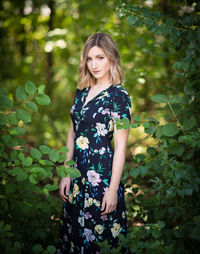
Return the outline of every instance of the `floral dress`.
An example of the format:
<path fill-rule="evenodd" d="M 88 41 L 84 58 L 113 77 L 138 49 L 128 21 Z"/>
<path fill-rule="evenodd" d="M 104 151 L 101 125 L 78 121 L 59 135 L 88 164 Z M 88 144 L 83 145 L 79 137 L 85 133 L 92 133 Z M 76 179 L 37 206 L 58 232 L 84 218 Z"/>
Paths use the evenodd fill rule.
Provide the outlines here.
<path fill-rule="evenodd" d="M 116 85 L 112 85 L 102 91 L 84 105 L 90 88 L 77 89 L 73 105 L 70 112 L 74 127 L 74 155 L 73 159 L 76 163 L 74 166 L 81 171 L 81 177 L 75 178 L 71 178 L 71 182 L 69 194 L 69 199 L 63 205 L 61 217 L 61 226 L 59 240 L 59 246 L 57 250 L 57 254 L 62 253 L 93 254 L 100 254 L 100 249 L 97 243 L 107 239 L 109 244 L 113 247 L 117 247 L 118 237 L 119 234 L 127 235 L 127 222 L 126 209 L 124 195 L 124 186 L 120 180 L 118 191 L 118 202 L 116 210 L 106 215 L 101 215 L 101 206 L 103 197 L 109 186 L 111 178 L 113 157 L 114 151 L 111 143 L 114 131 L 114 125 L 116 122 L 116 117 L 120 119 L 125 118 L 131 120 L 130 107 L 131 109 L 131 101 L 127 91 L 120 83 Z"/>

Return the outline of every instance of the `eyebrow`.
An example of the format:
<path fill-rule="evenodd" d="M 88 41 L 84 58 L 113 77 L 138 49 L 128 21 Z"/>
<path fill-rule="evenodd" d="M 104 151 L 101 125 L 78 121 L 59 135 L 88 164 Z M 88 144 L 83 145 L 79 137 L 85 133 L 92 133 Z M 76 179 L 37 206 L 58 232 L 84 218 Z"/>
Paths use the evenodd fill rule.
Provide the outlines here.
<path fill-rule="evenodd" d="M 101 56 L 105 56 L 103 54 L 100 54 L 96 55 L 96 57 Z M 92 58 L 89 56 L 87 56 L 87 58 Z"/>

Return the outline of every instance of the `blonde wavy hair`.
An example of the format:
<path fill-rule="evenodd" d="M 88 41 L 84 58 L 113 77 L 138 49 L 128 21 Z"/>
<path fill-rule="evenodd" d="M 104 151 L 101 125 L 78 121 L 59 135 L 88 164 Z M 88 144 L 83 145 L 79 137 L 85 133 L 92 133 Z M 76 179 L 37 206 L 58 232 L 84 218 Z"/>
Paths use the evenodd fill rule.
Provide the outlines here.
<path fill-rule="evenodd" d="M 123 82 L 124 80 L 124 74 L 120 64 L 120 56 L 117 49 L 114 41 L 111 36 L 105 33 L 101 33 L 99 32 L 90 36 L 85 43 L 84 47 L 81 53 L 79 69 L 78 83 L 77 88 L 81 89 L 89 87 L 91 87 L 95 85 L 96 79 L 90 72 L 87 66 L 87 56 L 89 51 L 92 47 L 97 46 L 103 50 L 105 54 L 108 58 L 110 62 L 110 82 L 114 85 L 116 85 Z"/>

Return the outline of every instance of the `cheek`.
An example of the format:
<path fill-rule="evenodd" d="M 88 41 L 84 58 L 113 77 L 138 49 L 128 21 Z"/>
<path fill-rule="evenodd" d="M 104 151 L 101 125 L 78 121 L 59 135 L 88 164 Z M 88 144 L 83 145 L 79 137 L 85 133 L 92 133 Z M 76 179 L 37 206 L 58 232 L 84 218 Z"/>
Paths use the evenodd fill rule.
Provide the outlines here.
<path fill-rule="evenodd" d="M 87 67 L 90 71 L 91 67 L 91 64 L 89 63 L 87 63 Z"/>
<path fill-rule="evenodd" d="M 103 64 L 105 69 L 108 70 L 110 69 L 110 62 L 107 60 L 105 60 L 104 64 Z"/>

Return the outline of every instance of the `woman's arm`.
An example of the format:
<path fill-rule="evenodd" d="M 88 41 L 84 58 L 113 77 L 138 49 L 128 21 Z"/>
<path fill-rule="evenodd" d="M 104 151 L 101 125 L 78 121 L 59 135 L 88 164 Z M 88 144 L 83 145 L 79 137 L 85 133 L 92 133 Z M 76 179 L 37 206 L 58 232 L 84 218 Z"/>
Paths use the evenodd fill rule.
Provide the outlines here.
<path fill-rule="evenodd" d="M 117 192 L 121 178 L 123 171 L 126 158 L 127 143 L 129 134 L 129 129 L 123 129 L 117 130 L 115 126 L 114 127 L 114 154 L 113 159 L 112 170 L 111 181 L 109 186 L 109 190 Z"/>
<path fill-rule="evenodd" d="M 67 139 L 66 146 L 69 150 L 66 154 L 66 158 L 67 157 L 64 163 L 65 166 L 66 161 L 72 160 L 73 159 L 74 147 L 74 129 L 72 120 L 71 118 L 70 125 L 70 129 L 69 127 L 68 135 Z"/>
<path fill-rule="evenodd" d="M 67 168 L 66 164 L 65 166 L 66 161 L 72 160 L 73 159 L 74 147 L 74 129 L 72 120 L 71 119 L 70 125 L 69 132 L 68 130 L 68 135 L 67 139 L 66 146 L 69 150 L 66 154 L 66 158 L 67 157 L 64 163 L 64 166 Z M 61 180 L 59 187 L 59 194 L 61 199 L 65 202 L 68 198 L 70 186 L 71 180 L 70 176 L 66 177 L 63 177 Z M 64 190 L 66 186 L 66 191 L 64 194 Z"/>
<path fill-rule="evenodd" d="M 126 156 L 127 143 L 129 134 L 129 129 L 121 129 L 117 130 L 115 124 L 114 127 L 114 152 L 112 168 L 112 172 L 110 184 L 108 189 L 104 196 L 101 208 L 101 212 L 102 211 L 106 208 L 106 210 L 101 214 L 104 215 L 111 212 L 116 209 L 117 206 L 118 196 L 117 192 L 123 171 L 125 162 Z"/>

